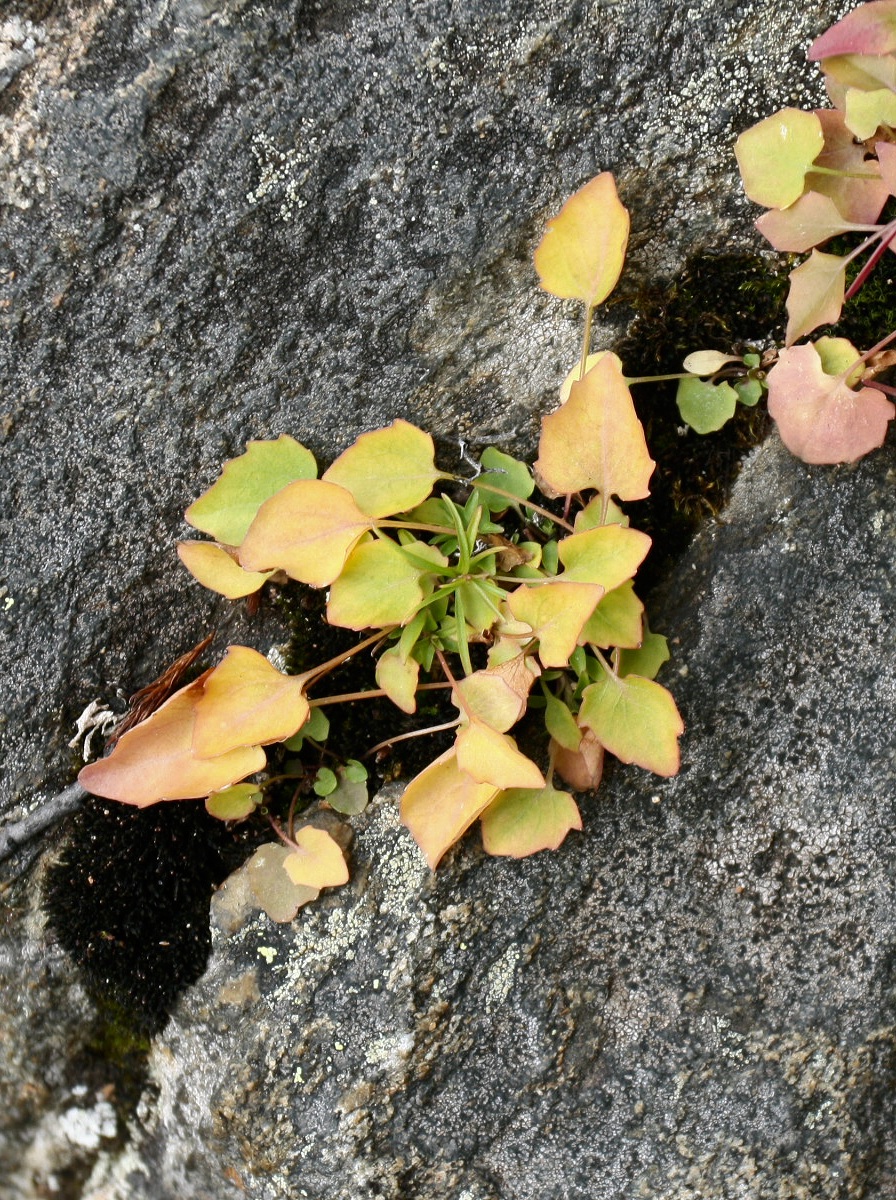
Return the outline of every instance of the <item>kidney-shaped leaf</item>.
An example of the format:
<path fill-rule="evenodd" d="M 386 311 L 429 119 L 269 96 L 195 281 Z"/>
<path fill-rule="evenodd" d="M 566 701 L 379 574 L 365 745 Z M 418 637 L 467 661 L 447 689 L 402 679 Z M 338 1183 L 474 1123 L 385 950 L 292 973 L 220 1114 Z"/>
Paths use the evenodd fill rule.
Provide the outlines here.
<path fill-rule="evenodd" d="M 292 483 L 262 505 L 240 548 L 240 563 L 249 571 L 261 571 L 280 568 L 293 578 L 316 587 L 328 586 L 339 575 L 350 550 L 372 524 L 370 517 L 359 509 L 350 492 L 334 483 L 321 480 L 309 480 Z"/>
<path fill-rule="evenodd" d="M 372 517 L 386 517 L 412 508 L 426 500 L 440 474 L 434 464 L 434 446 L 431 436 L 406 421 L 396 420 L 390 426 L 363 434 L 328 469 L 321 478 L 344 488 L 351 493 L 361 511 Z"/>
<path fill-rule="evenodd" d="M 310 707 L 303 691 L 303 677 L 283 675 L 260 653 L 248 647 L 231 645 L 222 663 L 207 676 L 203 693 L 195 704 L 195 724 L 192 743 L 194 755 L 202 759 L 220 755 L 241 746 L 262 745 L 285 740 L 300 730 L 310 716 Z"/>
<path fill-rule="evenodd" d="M 502 792 L 481 816 L 483 846 L 488 854 L 521 858 L 545 849 L 557 849 L 571 829 L 582 830 L 581 816 L 573 797 L 567 792 L 550 787 L 539 789 L 513 789 Z"/>
<path fill-rule="evenodd" d="M 84 767 L 78 776 L 80 784 L 91 794 L 142 807 L 166 800 L 195 799 L 204 797 L 263 769 L 266 763 L 266 754 L 260 746 L 240 747 L 213 758 L 199 759 L 192 752 L 196 705 L 201 695 L 208 673 L 177 692 L 145 720 L 122 735 L 110 755 Z"/>
<path fill-rule="evenodd" d="M 735 151 L 746 195 L 755 202 L 769 208 L 785 208 L 794 202 L 804 191 L 806 173 L 823 148 L 824 138 L 821 123 L 814 113 L 788 107 L 766 118 L 742 133 L 735 142 Z"/>
<path fill-rule="evenodd" d="M 876 389 L 866 387 L 856 391 L 849 387 L 843 375 L 825 375 L 820 357 L 812 344 L 782 349 L 777 363 L 768 375 L 768 406 L 770 415 L 776 420 L 783 443 L 797 456 L 807 463 L 837 463 L 854 461 L 883 444 L 889 422 L 894 416 L 894 405 Z"/>
<path fill-rule="evenodd" d="M 590 308 L 604 300 L 614 288 L 623 267 L 629 232 L 629 214 L 619 200 L 613 175 L 604 171 L 586 184 L 569 199 L 556 217 L 551 220 L 535 253 L 535 265 L 543 289 L 560 298 L 581 300 Z"/>
<path fill-rule="evenodd" d="M 177 543 L 177 552 L 182 562 L 196 579 L 205 587 L 230 599 L 238 599 L 258 591 L 274 572 L 249 572 L 242 568 L 224 546 L 211 542 L 185 541 Z"/>
<path fill-rule="evenodd" d="M 225 545 L 239 546 L 261 504 L 288 484 L 300 479 L 314 479 L 317 473 L 315 460 L 307 449 L 290 436 L 283 434 L 275 441 L 250 441 L 244 454 L 225 463 L 220 477 L 210 489 L 187 509 L 185 516 L 189 523 Z"/>
<path fill-rule="evenodd" d="M 310 825 L 300 828 L 295 836 L 296 847 L 284 858 L 283 866 L 293 884 L 316 889 L 343 885 L 349 880 L 349 873 L 342 849 L 329 833 Z"/>
<path fill-rule="evenodd" d="M 683 732 L 684 726 L 671 694 L 658 683 L 633 675 L 620 678 L 604 671 L 603 677 L 584 690 L 578 721 L 590 729 L 601 744 L 623 762 L 636 764 L 659 775 L 672 776 L 678 771 L 680 763 L 678 738 Z"/>
<path fill-rule="evenodd" d="M 539 446 L 539 457 L 535 467 L 538 476 L 554 495 L 569 494 L 591 488 L 597 489 L 605 498 L 614 495 L 623 500 L 643 499 L 649 495 L 649 481 L 655 465 L 648 452 L 643 430 L 616 357 L 608 354 L 572 386 L 569 399 L 556 411 L 544 418 Z"/>
<path fill-rule="evenodd" d="M 443 855 L 463 834 L 495 797 L 500 789 L 494 785 L 480 782 L 460 769 L 453 746 L 423 770 L 406 788 L 401 803 L 401 820 L 411 833 L 433 870 Z"/>

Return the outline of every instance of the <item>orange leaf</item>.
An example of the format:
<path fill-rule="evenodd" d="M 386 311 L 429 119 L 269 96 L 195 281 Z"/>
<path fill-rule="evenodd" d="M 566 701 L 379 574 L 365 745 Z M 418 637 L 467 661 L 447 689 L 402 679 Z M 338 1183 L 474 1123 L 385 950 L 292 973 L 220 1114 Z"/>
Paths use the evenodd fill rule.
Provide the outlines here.
<path fill-rule="evenodd" d="M 204 586 L 230 599 L 238 599 L 258 591 L 274 572 L 249 572 L 242 568 L 224 546 L 211 542 L 185 541 L 177 543 L 177 552 L 182 562 L 196 579 Z"/>
<path fill-rule="evenodd" d="M 649 481 L 655 465 L 648 452 L 643 430 L 615 356 L 608 355 L 600 360 L 581 380 L 572 386 L 569 400 L 543 420 L 536 472 L 548 489 L 548 494 L 559 495 L 595 488 L 605 497 L 614 495 L 623 500 L 643 499 L 649 495 Z"/>
<path fill-rule="evenodd" d="M 460 769 L 479 782 L 503 788 L 523 787 L 535 788 L 544 786 L 544 779 L 537 765 L 519 751 L 513 738 L 492 728 L 479 719 L 475 718 L 460 729 L 456 740 L 457 762 Z"/>
<path fill-rule="evenodd" d="M 542 665 L 546 668 L 567 666 L 583 627 L 594 612 L 604 593 L 604 588 L 597 584 L 560 580 L 539 586 L 522 586 L 508 597 L 508 607 L 515 618 L 529 624 L 539 641 L 538 652 Z"/>
<path fill-rule="evenodd" d="M 243 646 L 229 646 L 225 659 L 208 676 L 203 693 L 196 703 L 196 717 L 192 743 L 194 755 L 202 759 L 214 757 L 241 746 L 262 745 L 285 740 L 298 732 L 310 716 L 310 706 L 303 693 L 304 677 L 283 675 L 259 652 Z"/>
<path fill-rule="evenodd" d="M 500 789 L 493 785 L 479 782 L 461 770 L 457 761 L 456 749 L 452 747 L 423 770 L 406 788 L 401 803 L 401 820 L 411 833 L 433 870 L 447 849 L 457 841 L 495 797 Z"/>
<path fill-rule="evenodd" d="M 90 794 L 142 807 L 166 800 L 202 798 L 263 769 L 266 763 L 266 755 L 260 746 L 240 747 L 213 758 L 199 759 L 192 754 L 192 746 L 196 708 L 209 672 L 176 693 L 148 718 L 123 735 L 110 755 L 83 768 L 78 780 Z"/>
<path fill-rule="evenodd" d="M 301 480 L 289 485 L 262 504 L 240 548 L 240 562 L 247 570 L 258 571 L 280 568 L 293 578 L 316 587 L 326 587 L 340 574 L 348 554 L 359 539 L 373 524 L 369 516 L 362 512 L 349 492 L 336 484 L 321 480 Z"/>
<path fill-rule="evenodd" d="M 785 343 L 789 346 L 821 325 L 834 323 L 839 319 L 844 299 L 845 285 L 845 258 L 813 250 L 809 259 L 789 274 L 790 288 L 786 303 L 788 318 Z"/>
<path fill-rule="evenodd" d="M 329 833 L 310 825 L 300 828 L 295 837 L 296 848 L 285 857 L 283 865 L 292 883 L 300 886 L 318 889 L 343 885 L 348 882 L 349 874 L 342 849 Z"/>
<path fill-rule="evenodd" d="M 597 790 L 602 778 L 605 753 L 604 748 L 590 729 L 585 729 L 577 750 L 571 750 L 554 742 L 551 748 L 553 752 L 553 763 L 556 773 L 576 791 Z"/>
<path fill-rule="evenodd" d="M 556 217 L 551 220 L 533 258 L 543 289 L 560 298 L 581 300 L 590 308 L 603 301 L 616 285 L 623 266 L 629 233 L 629 214 L 620 202 L 612 174 L 604 171 L 586 184 L 569 199 Z"/>

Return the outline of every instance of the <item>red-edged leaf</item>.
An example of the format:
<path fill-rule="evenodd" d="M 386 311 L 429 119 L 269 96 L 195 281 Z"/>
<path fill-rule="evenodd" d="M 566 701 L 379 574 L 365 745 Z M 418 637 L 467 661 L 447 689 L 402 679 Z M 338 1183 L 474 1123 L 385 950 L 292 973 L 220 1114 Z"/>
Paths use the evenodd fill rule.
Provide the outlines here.
<path fill-rule="evenodd" d="M 846 173 L 842 175 L 825 175 L 810 170 L 806 177 L 806 189 L 824 195 L 832 200 L 844 220 L 862 225 L 876 223 L 888 196 L 887 187 L 878 176 L 878 164 L 872 159 L 865 159 L 866 150 L 863 144 L 857 144 L 851 130 L 847 127 L 843 113 L 833 108 L 815 111 L 824 132 L 824 149 L 812 165 Z M 864 177 L 855 177 L 858 172 Z"/>
<path fill-rule="evenodd" d="M 866 387 L 856 391 L 849 387 L 843 375 L 830 376 L 824 373 L 820 357 L 812 344 L 781 350 L 777 363 L 768 374 L 768 409 L 776 421 L 783 443 L 804 462 L 829 464 L 854 461 L 881 445 L 885 439 L 889 422 L 896 412 L 894 405 L 875 389 Z"/>
<path fill-rule="evenodd" d="M 632 674 L 622 679 L 605 672 L 602 678 L 587 687 L 583 693 L 579 722 L 590 729 L 607 750 L 624 762 L 634 763 L 659 775 L 670 776 L 678 771 L 680 762 L 678 739 L 685 729 L 671 694 L 659 684 Z"/>

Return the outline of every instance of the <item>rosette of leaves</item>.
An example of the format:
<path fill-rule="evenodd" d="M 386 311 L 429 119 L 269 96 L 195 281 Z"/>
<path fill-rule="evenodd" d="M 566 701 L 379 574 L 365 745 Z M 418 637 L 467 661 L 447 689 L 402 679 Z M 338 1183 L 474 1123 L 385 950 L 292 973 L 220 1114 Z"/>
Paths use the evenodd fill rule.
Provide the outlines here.
<path fill-rule="evenodd" d="M 224 658 L 121 737 L 109 756 L 84 768 L 80 782 L 97 795 L 138 805 L 206 796 L 209 810 L 224 819 L 241 820 L 262 804 L 272 780 L 265 748 L 279 743 L 296 750 L 336 697 L 319 694 L 327 675 L 346 659 L 366 651 L 376 655 L 371 691 L 348 699 L 386 695 L 403 713 L 414 713 L 423 688 L 450 688 L 456 742 L 407 785 L 401 817 L 432 867 L 478 818 L 487 852 L 520 857 L 558 845 L 582 821 L 572 792 L 599 785 L 605 752 L 665 776 L 677 771 L 682 723 L 673 698 L 653 677 L 668 655 L 665 640 L 649 631 L 632 581 L 651 539 L 631 527 L 616 502 L 645 498 L 654 466 L 618 359 L 612 354 L 588 356 L 591 314 L 615 286 L 624 261 L 629 219 L 606 172 L 577 192 L 549 225 L 535 258 L 544 289 L 585 304 L 585 342 L 577 378 L 566 382 L 560 407 L 544 419 L 535 469 L 491 447 L 483 453 L 480 474 L 467 481 L 438 468 L 431 436 L 403 419 L 362 435 L 319 476 L 312 453 L 288 436 L 253 443 L 187 511 L 188 522 L 213 540 L 180 543 L 180 557 L 201 583 L 229 597 L 250 595 L 273 579 L 289 578 L 327 591 L 326 621 L 363 635 L 353 648 L 298 675 L 285 675 L 254 650 L 232 645 Z M 278 845 L 263 848 L 248 874 L 279 918 L 348 875 L 340 842 L 310 820 L 295 830 L 291 817 Z M 347 816 L 367 799 L 361 763 L 319 769 L 312 785 L 319 798 Z M 519 746 L 512 732 L 528 712 L 544 725 L 545 753 L 532 756 Z M 546 503 L 533 501 L 537 483 Z"/>

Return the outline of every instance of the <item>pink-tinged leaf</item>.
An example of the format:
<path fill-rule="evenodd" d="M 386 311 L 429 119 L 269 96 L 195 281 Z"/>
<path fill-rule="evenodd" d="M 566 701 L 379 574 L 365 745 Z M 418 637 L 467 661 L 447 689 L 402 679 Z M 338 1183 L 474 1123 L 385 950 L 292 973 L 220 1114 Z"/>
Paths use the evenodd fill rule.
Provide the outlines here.
<path fill-rule="evenodd" d="M 213 758 L 242 746 L 258 746 L 286 740 L 299 731 L 310 715 L 310 706 L 303 693 L 304 679 L 300 676 L 287 676 L 278 671 L 263 655 L 248 647 L 231 645 L 222 663 L 207 676 L 203 692 L 195 704 L 195 723 L 192 744 L 193 754 L 200 759 Z"/>
<path fill-rule="evenodd" d="M 560 388 L 559 394 L 561 403 L 565 403 L 569 398 L 573 384 L 579 381 L 581 368 L 580 363 L 576 363 L 567 374 Z M 585 370 L 586 374 L 604 358 L 610 356 L 614 359 L 619 369 L 620 374 L 623 374 L 623 367 L 621 359 L 612 352 L 603 350 L 590 354 L 586 357 Z"/>
<path fill-rule="evenodd" d="M 361 511 L 372 517 L 385 517 L 411 509 L 426 500 L 440 474 L 434 464 L 434 446 L 431 436 L 408 422 L 396 419 L 390 426 L 361 435 L 332 465 L 321 478 L 349 490 Z"/>
<path fill-rule="evenodd" d="M 846 125 L 843 113 L 834 109 L 815 110 L 824 132 L 824 149 L 812 165 L 850 174 L 844 175 L 826 175 L 810 170 L 806 177 L 806 190 L 827 196 L 832 200 L 844 221 L 865 225 L 876 223 L 888 196 L 886 185 L 880 180 L 878 164 L 874 159 L 865 159 L 865 146 L 856 143 L 852 133 Z M 854 177 L 857 172 L 863 177 Z"/>
<path fill-rule="evenodd" d="M 348 882 L 349 874 L 342 849 L 328 832 L 308 825 L 298 830 L 295 836 L 296 847 L 283 859 L 283 867 L 292 883 L 299 886 L 315 889 L 340 886 Z"/>
<path fill-rule="evenodd" d="M 777 424 L 783 442 L 796 456 L 808 463 L 829 464 L 854 461 L 882 444 L 896 409 L 878 390 L 866 387 L 856 391 L 849 387 L 842 375 L 831 376 L 824 373 L 820 357 L 812 344 L 781 350 L 776 366 L 768 374 L 768 409 Z"/>
<path fill-rule="evenodd" d="M 790 286 L 786 304 L 788 319 L 785 344 L 789 346 L 821 325 L 832 324 L 839 319 L 844 300 L 845 284 L 845 258 L 813 250 L 809 259 L 789 274 Z"/>
<path fill-rule="evenodd" d="M 618 525 L 605 525 L 570 535 L 558 542 L 558 556 L 565 569 L 559 579 L 564 582 L 580 582 L 598 584 L 608 593 L 631 579 L 646 556 L 651 545 L 651 537 L 641 531 Z"/>
<path fill-rule="evenodd" d="M 241 747 L 214 758 L 197 759 L 192 752 L 196 705 L 210 672 L 177 692 L 148 718 L 121 736 L 110 755 L 83 768 L 78 777 L 82 786 L 91 794 L 143 808 L 164 800 L 199 799 L 263 770 L 267 757 L 261 746 Z"/>
<path fill-rule="evenodd" d="M 878 142 L 875 147 L 879 163 L 882 181 L 888 190 L 889 194 L 896 196 L 896 145 L 888 142 Z"/>
<path fill-rule="evenodd" d="M 538 639 L 538 654 L 544 668 L 567 666 L 583 627 L 604 595 L 604 588 L 598 584 L 558 581 L 537 586 L 522 586 L 508 597 L 508 607 L 515 618 L 528 624 Z"/>
<path fill-rule="evenodd" d="M 456 749 L 452 747 L 423 770 L 406 788 L 401 803 L 401 820 L 411 833 L 433 870 L 443 855 L 463 834 L 495 797 L 500 789 L 493 785 L 479 782 L 461 770 L 457 761 Z"/>
<path fill-rule="evenodd" d="M 608 355 L 600 360 L 581 380 L 572 386 L 569 400 L 543 420 L 536 471 L 548 495 L 568 494 L 594 488 L 606 497 L 615 496 L 622 500 L 643 499 L 649 495 L 649 481 L 655 466 L 648 452 L 643 430 L 615 356 Z"/>
<path fill-rule="evenodd" d="M 832 56 L 851 54 L 886 55 L 896 49 L 896 0 L 872 0 L 872 2 L 863 4 L 836 23 L 812 43 L 808 55 L 809 61 L 819 61 Z"/>
<path fill-rule="evenodd" d="M 540 789 L 512 789 L 501 793 L 481 816 L 483 847 L 489 855 L 523 858 L 546 849 L 557 850 L 571 829 L 582 830 L 581 816 L 573 797 L 567 792 L 550 787 Z"/>
<path fill-rule="evenodd" d="M 371 518 L 359 509 L 350 493 L 336 484 L 320 480 L 302 480 L 287 486 L 262 505 L 240 548 L 240 564 L 250 572 L 281 568 L 292 578 L 316 587 L 327 587 L 339 574 L 351 549 L 373 524 Z"/>
<path fill-rule="evenodd" d="M 743 132 L 735 142 L 735 151 L 746 195 L 756 203 L 769 208 L 786 208 L 798 198 L 804 190 L 806 173 L 823 148 L 824 136 L 821 124 L 816 114 L 790 107 L 781 110 Z"/>
<path fill-rule="evenodd" d="M 860 140 L 864 141 L 872 137 L 879 128 L 889 128 L 896 125 L 896 94 L 888 89 L 877 89 L 873 91 L 864 91 L 850 88 L 845 95 L 845 119 L 847 126 Z"/>
<path fill-rule="evenodd" d="M 512 727 L 521 718 L 526 708 L 526 695 L 521 695 L 501 673 L 499 668 L 476 671 L 458 682 L 452 693 L 453 702 L 467 718 L 477 718 L 494 730 L 504 732 Z"/>
<path fill-rule="evenodd" d="M 581 300 L 590 308 L 603 301 L 616 285 L 623 266 L 629 233 L 629 214 L 619 200 L 613 175 L 603 172 L 586 184 L 569 199 L 556 217 L 551 220 L 535 253 L 534 260 L 542 288 L 560 298 Z"/>
<path fill-rule="evenodd" d="M 802 196 L 789 208 L 782 210 L 770 210 L 756 221 L 756 227 L 776 250 L 783 252 L 803 253 L 833 237 L 851 231 L 870 232 L 876 229 L 876 225 L 852 223 L 844 220 L 832 199 L 813 190 Z"/>
<path fill-rule="evenodd" d="M 284 865 L 291 852 L 287 847 L 279 843 L 266 843 L 260 847 L 244 866 L 250 889 L 257 903 L 272 921 L 279 923 L 288 923 L 294 919 L 300 907 L 319 898 L 319 889 L 294 884 L 287 873 Z"/>
<path fill-rule="evenodd" d="M 604 748 L 590 729 L 584 729 L 577 750 L 571 750 L 558 744 L 555 740 L 551 747 L 555 772 L 576 791 L 595 791 L 599 786 L 602 778 L 605 755 Z"/>
<path fill-rule="evenodd" d="M 621 678 L 604 671 L 603 677 L 584 689 L 578 722 L 590 729 L 601 744 L 623 762 L 636 764 L 659 775 L 672 776 L 678 771 L 680 763 L 678 739 L 685 729 L 672 696 L 666 689 L 653 681 L 632 675 Z"/>
<path fill-rule="evenodd" d="M 237 599 L 257 592 L 274 572 L 250 572 L 243 569 L 225 546 L 211 542 L 185 541 L 177 543 L 177 552 L 182 562 L 196 579 L 205 587 L 230 599 Z"/>
<path fill-rule="evenodd" d="M 544 786 L 545 781 L 537 765 L 519 751 L 513 738 L 491 728 L 479 719 L 473 719 L 459 730 L 456 741 L 457 762 L 460 769 L 480 783 L 493 785 L 501 788 L 524 787 L 536 788 Z"/>

